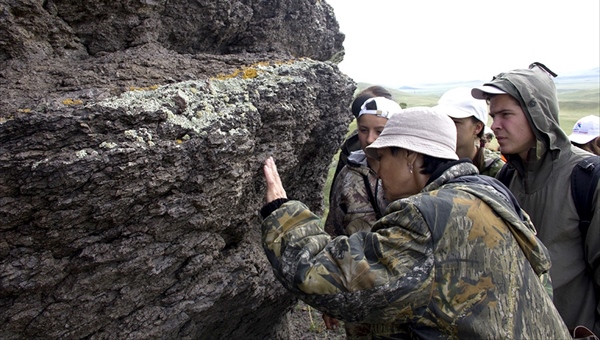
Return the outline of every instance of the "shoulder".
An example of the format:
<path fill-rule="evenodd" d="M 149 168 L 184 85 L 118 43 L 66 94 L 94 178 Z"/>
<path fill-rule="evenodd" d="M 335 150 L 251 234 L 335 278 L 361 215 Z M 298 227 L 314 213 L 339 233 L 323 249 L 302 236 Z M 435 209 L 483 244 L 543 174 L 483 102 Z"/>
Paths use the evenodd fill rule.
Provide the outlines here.
<path fill-rule="evenodd" d="M 333 184 L 333 190 L 331 195 L 346 195 L 364 191 L 364 177 L 370 173 L 368 167 L 360 166 L 361 165 L 355 166 L 346 165 L 339 173 L 335 180 Z"/>
<path fill-rule="evenodd" d="M 487 175 L 493 177 L 498 173 L 505 163 L 502 159 L 500 152 L 490 150 L 486 148 L 484 152 L 484 167 L 480 174 Z"/>
<path fill-rule="evenodd" d="M 399 225 L 410 226 L 416 230 L 420 228 L 426 228 L 434 239 L 439 239 L 444 233 L 449 222 L 458 214 L 456 202 L 460 202 L 464 203 L 470 200 L 470 195 L 455 189 L 450 186 L 445 186 L 437 190 L 421 193 L 390 203 L 387 210 L 388 214 L 382 218 L 383 222 L 391 223 L 385 219 L 392 220 Z"/>
<path fill-rule="evenodd" d="M 502 159 L 502 155 L 499 151 L 495 151 L 485 148 L 484 151 L 484 157 L 486 165 L 491 165 L 492 163 L 496 164 L 497 163 L 502 165 L 505 163 Z"/>
<path fill-rule="evenodd" d="M 369 173 L 369 168 L 365 166 L 357 164 L 346 164 L 340 171 L 335 181 L 354 181 L 361 178 L 365 175 Z"/>

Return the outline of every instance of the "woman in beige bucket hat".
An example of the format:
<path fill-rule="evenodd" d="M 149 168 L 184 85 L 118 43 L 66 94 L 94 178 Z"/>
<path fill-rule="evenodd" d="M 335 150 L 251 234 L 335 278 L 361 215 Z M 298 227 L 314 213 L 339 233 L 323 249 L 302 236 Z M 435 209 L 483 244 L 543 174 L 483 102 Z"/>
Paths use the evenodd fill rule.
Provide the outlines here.
<path fill-rule="evenodd" d="M 320 226 L 320 219 L 301 202 L 288 199 L 272 157 L 266 160 L 263 168 L 266 181 L 266 204 L 262 209 L 262 244 L 276 276 L 286 289 L 312 306 L 340 320 L 367 323 L 374 338 L 388 339 L 407 338 L 569 338 L 569 333 L 539 278 L 551 266 L 547 251 L 535 235 L 535 230 L 526 213 L 516 205 L 514 197 L 496 179 L 479 175 L 476 167 L 467 159 L 458 160 L 456 153 L 456 128 L 449 117 L 430 108 L 411 108 L 391 117 L 380 135 L 365 151 L 380 159 L 379 174 L 390 202 L 384 215 L 369 232 L 360 232 L 332 239 Z"/>

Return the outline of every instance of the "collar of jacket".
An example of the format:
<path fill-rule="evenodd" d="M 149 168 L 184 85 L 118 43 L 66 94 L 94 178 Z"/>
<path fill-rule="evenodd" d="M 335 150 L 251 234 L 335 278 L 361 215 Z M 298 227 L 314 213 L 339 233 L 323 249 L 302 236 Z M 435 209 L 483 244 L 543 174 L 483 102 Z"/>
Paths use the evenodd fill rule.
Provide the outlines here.
<path fill-rule="evenodd" d="M 434 170 L 426 184 L 426 187 L 437 179 L 445 172 L 452 167 L 453 167 L 458 164 L 464 163 L 468 163 L 472 164 L 475 168 L 476 169 L 477 168 L 473 165 L 471 160 L 467 158 L 463 158 L 455 161 L 449 161 L 441 165 L 437 168 Z M 463 175 L 465 174 L 460 174 Z"/>
<path fill-rule="evenodd" d="M 531 148 L 528 153 L 527 160 L 524 162 L 519 155 L 506 155 L 508 164 L 516 170 L 517 174 L 516 178 L 522 187 L 522 190 L 526 193 L 532 193 L 544 187 L 549 181 L 553 180 L 551 175 L 556 167 L 561 167 L 559 156 L 567 152 L 563 150 L 554 150 L 554 152 L 547 149 L 544 143 L 538 140 L 535 147 Z"/>

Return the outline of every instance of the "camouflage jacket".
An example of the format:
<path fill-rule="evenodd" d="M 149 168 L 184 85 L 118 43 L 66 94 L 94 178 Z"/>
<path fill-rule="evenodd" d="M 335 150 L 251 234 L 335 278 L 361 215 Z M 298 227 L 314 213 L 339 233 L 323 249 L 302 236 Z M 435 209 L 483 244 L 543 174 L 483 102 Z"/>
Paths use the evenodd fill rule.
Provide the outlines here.
<path fill-rule="evenodd" d="M 506 163 L 502 160 L 500 152 L 495 152 L 484 147 L 484 161 L 482 167 L 478 170 L 480 170 L 480 174 L 485 175 L 492 177 L 495 177 L 496 175 L 504 165 Z"/>
<path fill-rule="evenodd" d="M 373 224 L 378 220 L 377 213 L 374 208 L 373 202 L 374 200 L 381 217 L 385 210 L 387 203 L 383 196 L 383 190 L 375 172 L 366 165 L 350 162 L 339 173 L 334 183 L 331 191 L 329 211 L 325 223 L 325 229 L 331 236 L 350 235 L 359 231 L 370 231 Z"/>
<path fill-rule="evenodd" d="M 570 338 L 567 329 L 537 276 L 548 269 L 550 264 L 546 249 L 534 235 L 535 231 L 526 214 L 519 209 L 522 216 L 518 216 L 509 200 L 488 184 L 453 182 L 465 175 L 477 175 L 477 169 L 470 163 L 457 163 L 426 186 L 420 194 L 393 202 L 387 207 L 386 215 L 373 226 L 373 232 L 358 232 L 348 237 L 340 236 L 333 239 L 319 226 L 320 219 L 299 201 L 288 201 L 268 215 L 262 223 L 263 246 L 276 276 L 289 291 L 321 311 L 347 322 L 362 322 L 371 324 L 372 338 L 499 338 L 504 339 L 527 338 Z M 484 178 L 479 176 L 466 176 L 472 178 Z"/>

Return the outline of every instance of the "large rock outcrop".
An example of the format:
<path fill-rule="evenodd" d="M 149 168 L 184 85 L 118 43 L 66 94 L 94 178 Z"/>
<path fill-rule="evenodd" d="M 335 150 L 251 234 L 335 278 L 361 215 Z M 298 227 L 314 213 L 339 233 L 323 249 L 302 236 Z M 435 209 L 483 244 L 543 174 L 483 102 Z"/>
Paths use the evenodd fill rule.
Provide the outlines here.
<path fill-rule="evenodd" d="M 286 317 L 295 300 L 275 280 L 260 243 L 258 211 L 263 203 L 262 161 L 271 154 L 276 159 L 289 195 L 302 200 L 318 213 L 323 209 L 322 191 L 329 164 L 342 139 L 351 116 L 346 111 L 356 84 L 337 69 L 343 39 L 330 7 L 324 1 L 168 1 L 12 1 L 0 0 L 0 177 L 0 338 L 124 338 L 210 338 L 289 338 Z"/>

